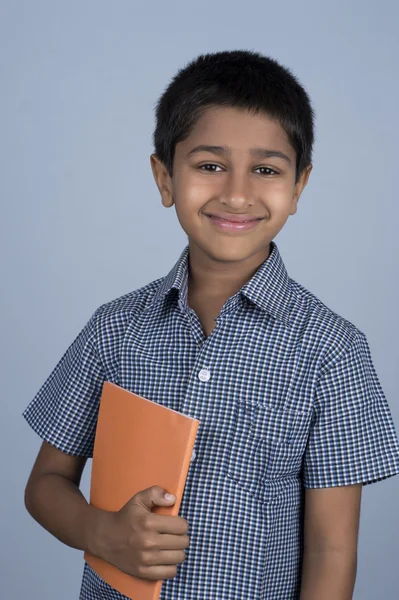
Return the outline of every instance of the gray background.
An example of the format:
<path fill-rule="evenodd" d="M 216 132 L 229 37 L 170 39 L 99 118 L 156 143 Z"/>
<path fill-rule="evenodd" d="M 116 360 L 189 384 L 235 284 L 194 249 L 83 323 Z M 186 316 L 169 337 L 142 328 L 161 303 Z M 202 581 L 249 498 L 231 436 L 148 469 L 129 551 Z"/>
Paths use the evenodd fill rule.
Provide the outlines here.
<path fill-rule="evenodd" d="M 395 423 L 399 423 L 398 345 L 399 329 L 397 161 L 399 88 L 398 81 L 398 4 L 392 1 L 277 2 L 187 1 L 138 3 L 123 1 L 4 1 L 0 3 L 0 93 L 1 303 L 1 416 L 0 423 L 2 490 L 0 497 L 1 598 L 70 600 L 79 596 L 83 554 L 62 544 L 38 525 L 24 509 L 22 493 L 41 441 L 20 415 L 97 306 L 168 273 L 187 241 L 174 211 L 163 208 L 149 166 L 155 102 L 177 69 L 200 53 L 224 49 L 249 48 L 275 57 L 294 71 L 311 95 L 317 115 L 317 135 L 313 173 L 295 215 L 291 217 L 276 240 L 289 274 L 367 335 L 379 378 L 390 404 Z M 397 564 L 399 477 L 363 489 L 356 600 L 397 599 L 399 572 Z M 82 480 L 85 495 L 89 491 L 90 464 Z"/>

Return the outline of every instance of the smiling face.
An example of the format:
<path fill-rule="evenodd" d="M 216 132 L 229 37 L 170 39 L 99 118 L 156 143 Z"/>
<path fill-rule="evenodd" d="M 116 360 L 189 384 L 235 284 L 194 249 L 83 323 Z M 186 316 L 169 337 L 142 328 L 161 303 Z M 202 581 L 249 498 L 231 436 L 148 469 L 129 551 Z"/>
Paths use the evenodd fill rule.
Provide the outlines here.
<path fill-rule="evenodd" d="M 167 207 L 175 206 L 178 219 L 189 240 L 191 257 L 209 266 L 228 263 L 243 270 L 258 266 L 268 257 L 270 242 L 282 228 L 290 215 L 296 212 L 298 199 L 309 177 L 311 165 L 305 169 L 296 184 L 296 153 L 281 125 L 262 113 L 254 114 L 236 108 L 215 106 L 205 110 L 188 137 L 176 145 L 172 179 L 164 166 L 155 155 L 151 156 L 152 169 L 162 198 L 163 205 Z M 221 227 L 207 214 L 247 215 L 246 219 L 261 218 L 254 227 L 241 230 Z"/>

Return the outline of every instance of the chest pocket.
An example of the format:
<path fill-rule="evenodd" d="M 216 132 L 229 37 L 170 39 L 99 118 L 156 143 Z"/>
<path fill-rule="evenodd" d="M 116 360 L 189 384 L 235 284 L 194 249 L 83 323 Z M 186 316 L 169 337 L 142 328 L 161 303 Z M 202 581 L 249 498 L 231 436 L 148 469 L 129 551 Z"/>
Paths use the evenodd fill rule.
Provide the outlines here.
<path fill-rule="evenodd" d="M 295 480 L 297 483 L 302 467 L 303 455 L 306 447 L 312 415 L 311 411 L 298 411 L 290 409 L 278 409 L 271 406 L 239 402 L 237 406 L 235 424 L 225 457 L 223 470 L 225 475 L 260 501 L 266 503 L 278 495 Z"/>

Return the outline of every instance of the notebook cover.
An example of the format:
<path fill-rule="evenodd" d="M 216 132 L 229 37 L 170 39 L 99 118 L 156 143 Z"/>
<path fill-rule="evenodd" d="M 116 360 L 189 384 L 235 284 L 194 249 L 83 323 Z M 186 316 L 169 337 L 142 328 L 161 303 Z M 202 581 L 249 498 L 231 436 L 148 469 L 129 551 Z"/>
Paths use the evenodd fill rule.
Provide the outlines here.
<path fill-rule="evenodd" d="M 98 508 L 110 511 L 117 511 L 136 493 L 153 485 L 159 485 L 177 497 L 173 506 L 156 506 L 151 511 L 159 514 L 173 516 L 178 515 L 196 436 L 200 421 L 159 404 L 106 381 L 103 385 L 97 424 L 93 455 L 90 490 L 90 504 Z M 85 551 L 84 556 L 87 563 L 110 585 L 122 594 L 133 600 L 159 600 L 163 580 L 146 580 L 123 573 L 114 566 Z"/>

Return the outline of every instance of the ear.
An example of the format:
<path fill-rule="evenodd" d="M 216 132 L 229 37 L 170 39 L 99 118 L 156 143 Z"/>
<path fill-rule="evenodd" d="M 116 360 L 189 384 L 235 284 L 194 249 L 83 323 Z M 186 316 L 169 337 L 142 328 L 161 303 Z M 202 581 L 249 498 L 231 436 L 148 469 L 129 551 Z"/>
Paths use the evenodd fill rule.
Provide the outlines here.
<path fill-rule="evenodd" d="M 290 214 L 291 215 L 295 214 L 297 210 L 297 204 L 301 195 L 303 190 L 307 184 L 309 179 L 312 168 L 312 166 L 310 163 L 302 172 L 298 181 L 295 185 Z"/>
<path fill-rule="evenodd" d="M 152 154 L 150 157 L 151 166 L 154 178 L 158 188 L 161 195 L 162 203 L 165 207 L 170 207 L 174 204 L 172 189 L 172 181 L 170 176 L 166 167 L 158 157 L 156 154 Z"/>

